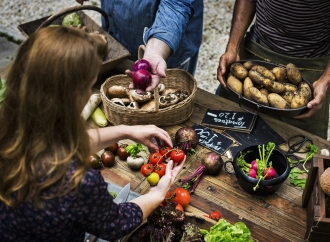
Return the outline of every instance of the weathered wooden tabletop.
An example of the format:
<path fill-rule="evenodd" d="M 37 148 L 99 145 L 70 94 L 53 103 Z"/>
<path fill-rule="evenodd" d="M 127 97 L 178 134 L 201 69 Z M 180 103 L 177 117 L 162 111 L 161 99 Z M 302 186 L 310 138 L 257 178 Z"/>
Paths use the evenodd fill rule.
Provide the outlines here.
<path fill-rule="evenodd" d="M 235 175 L 230 175 L 223 169 L 219 175 L 215 176 L 204 175 L 195 192 L 191 197 L 191 203 L 185 209 L 186 211 L 201 214 L 207 214 L 213 210 L 218 210 L 226 220 L 232 223 L 242 221 L 248 226 L 255 241 L 270 242 L 303 241 L 306 230 L 306 209 L 302 208 L 302 195 L 303 191 L 298 187 L 291 185 L 288 178 L 276 193 L 268 196 L 257 196 L 249 194 L 240 188 Z M 181 124 L 168 127 L 162 127 L 169 133 L 173 141 L 175 132 L 181 127 L 186 126 L 191 126 L 195 123 L 200 123 L 207 109 L 206 108 L 233 111 L 243 111 L 237 104 L 200 89 L 198 89 L 195 99 L 194 111 L 189 120 Z M 101 172 L 106 181 L 122 186 L 130 182 L 133 191 L 143 194 L 148 191 L 149 185 L 139 171 L 134 171 L 128 168 L 125 162 L 120 160 L 117 156 L 117 161 L 115 167 L 103 169 Z M 320 150 L 329 147 L 329 142 L 323 139 L 281 122 L 265 115 L 261 115 L 264 120 L 279 134 L 286 140 L 291 136 L 297 134 L 303 134 L 311 137 Z M 192 173 L 195 168 L 200 165 L 200 161 L 195 157 L 210 150 L 198 145 L 196 151 L 197 156 L 188 156 L 184 169 L 179 173 L 178 179 L 186 177 Z M 180 186 L 180 182 L 177 181 L 173 188 Z"/>
<path fill-rule="evenodd" d="M 268 242 L 280 242 L 291 241 L 296 242 L 303 241 L 306 230 L 306 209 L 302 208 L 302 195 L 303 191 L 298 187 L 291 185 L 288 178 L 276 193 L 268 196 L 258 196 L 252 195 L 242 190 L 238 184 L 235 176 L 227 173 L 223 169 L 219 175 L 215 176 L 204 175 L 195 192 L 191 197 L 191 203 L 184 210 L 198 214 L 207 214 L 213 210 L 218 210 L 225 219 L 231 223 L 242 221 L 248 226 L 255 241 Z M 201 122 L 207 108 L 213 109 L 233 111 L 243 111 L 237 104 L 200 89 L 197 90 L 194 105 L 194 111 L 190 119 L 180 125 L 176 125 L 164 128 L 171 136 L 173 141 L 175 132 L 181 127 L 188 126 Z M 134 171 L 128 168 L 125 162 L 116 157 L 117 161 L 114 167 L 101 170 L 102 175 L 106 181 L 120 186 L 124 186 L 129 182 L 133 191 L 142 194 L 146 193 L 149 189 L 149 185 L 146 180 L 139 171 Z M 317 136 L 308 133 L 295 127 L 285 124 L 266 115 L 259 115 L 281 136 L 286 140 L 291 136 L 297 134 L 302 134 L 312 138 L 314 144 L 318 146 L 319 150 L 329 147 L 329 142 Z M 178 179 L 186 177 L 192 173 L 194 169 L 200 165 L 200 161 L 195 157 L 201 154 L 210 151 L 202 146 L 197 146 L 196 151 L 196 156 L 189 156 L 186 161 L 185 167 L 178 176 Z M 0 75 L 4 77 L 5 71 L 9 66 L 0 70 Z M 180 182 L 177 181 L 173 188 L 180 186 Z"/>

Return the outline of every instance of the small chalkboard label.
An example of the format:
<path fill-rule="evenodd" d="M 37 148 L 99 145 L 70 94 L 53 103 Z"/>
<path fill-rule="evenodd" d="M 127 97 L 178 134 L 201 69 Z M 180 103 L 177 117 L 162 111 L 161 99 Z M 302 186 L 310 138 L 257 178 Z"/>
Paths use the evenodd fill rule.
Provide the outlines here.
<path fill-rule="evenodd" d="M 219 110 L 214 110 L 208 109 L 206 112 L 202 121 L 202 124 L 208 126 L 224 129 L 236 130 L 237 131 L 250 133 L 253 128 L 257 115 L 251 113 L 245 112 L 238 112 Z"/>
<path fill-rule="evenodd" d="M 235 142 L 231 139 L 207 127 L 203 126 L 199 124 L 195 124 L 194 123 L 193 128 L 198 136 L 199 140 L 199 144 L 203 146 L 220 154 L 222 154 L 228 150 L 231 145 Z"/>

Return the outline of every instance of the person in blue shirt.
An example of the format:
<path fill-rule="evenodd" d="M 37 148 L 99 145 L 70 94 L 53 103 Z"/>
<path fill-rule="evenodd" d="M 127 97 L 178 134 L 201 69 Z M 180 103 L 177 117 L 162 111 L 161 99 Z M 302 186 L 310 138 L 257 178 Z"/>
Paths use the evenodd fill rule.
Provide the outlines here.
<path fill-rule="evenodd" d="M 203 0 L 145 0 L 141 1 L 127 0 L 113 1 L 115 0 L 101 0 L 101 8 L 108 14 L 109 26 L 108 33 L 112 36 L 128 50 L 131 54 L 130 59 L 134 61 L 138 60 L 138 50 L 139 46 L 145 44 L 146 48 L 143 58 L 150 62 L 152 70 L 152 83 L 145 91 L 152 91 L 159 82 L 161 77 L 165 77 L 167 68 L 180 68 L 185 70 L 194 75 L 196 69 L 199 49 L 202 41 L 203 21 L 203 11 L 204 7 Z M 78 3 L 83 4 L 84 0 L 76 0 Z"/>

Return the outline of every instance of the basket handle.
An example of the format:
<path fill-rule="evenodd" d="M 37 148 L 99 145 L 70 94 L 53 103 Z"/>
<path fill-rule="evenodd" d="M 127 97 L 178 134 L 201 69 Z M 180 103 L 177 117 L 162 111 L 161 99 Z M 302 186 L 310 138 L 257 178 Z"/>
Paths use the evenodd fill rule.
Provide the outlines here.
<path fill-rule="evenodd" d="M 51 24 L 54 20 L 64 15 L 75 12 L 81 10 L 93 10 L 99 12 L 104 18 L 105 22 L 103 30 L 108 31 L 109 25 L 108 16 L 105 11 L 104 12 L 101 8 L 91 5 L 82 5 L 80 6 L 74 6 L 63 10 L 51 16 L 47 19 L 40 25 L 36 31 Z"/>
<path fill-rule="evenodd" d="M 159 89 L 157 85 L 154 90 L 154 94 L 155 106 L 155 111 L 159 111 Z M 140 45 L 138 49 L 138 59 L 142 59 L 143 58 L 143 54 L 145 51 L 145 47 L 146 49 L 145 45 Z"/>

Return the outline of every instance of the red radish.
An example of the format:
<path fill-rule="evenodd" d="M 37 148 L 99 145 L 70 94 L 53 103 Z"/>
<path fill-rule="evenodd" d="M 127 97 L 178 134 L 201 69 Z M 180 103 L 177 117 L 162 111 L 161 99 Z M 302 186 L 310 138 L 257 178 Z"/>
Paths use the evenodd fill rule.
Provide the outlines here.
<path fill-rule="evenodd" d="M 141 60 L 137 60 L 134 64 L 132 68 L 132 71 L 135 72 L 135 71 L 143 69 L 148 71 L 151 72 L 151 68 L 150 64 L 147 60 L 143 59 L 139 59 Z"/>
<path fill-rule="evenodd" d="M 258 170 L 258 166 L 256 160 L 253 160 L 251 163 L 251 168 L 255 170 L 256 172 Z"/>
<path fill-rule="evenodd" d="M 265 177 L 265 179 L 273 179 L 275 177 L 276 173 L 275 169 L 273 167 L 269 167 L 265 169 L 263 173 L 263 174 Z"/>
<path fill-rule="evenodd" d="M 256 178 L 257 174 L 256 169 L 255 171 L 252 167 L 250 170 L 249 168 L 249 176 L 252 178 Z"/>
<path fill-rule="evenodd" d="M 134 85 L 135 88 L 142 89 L 146 89 L 150 84 L 152 79 L 151 75 L 147 70 L 141 69 L 134 72 L 133 73 L 132 78 Z"/>

